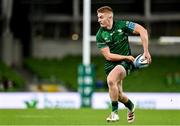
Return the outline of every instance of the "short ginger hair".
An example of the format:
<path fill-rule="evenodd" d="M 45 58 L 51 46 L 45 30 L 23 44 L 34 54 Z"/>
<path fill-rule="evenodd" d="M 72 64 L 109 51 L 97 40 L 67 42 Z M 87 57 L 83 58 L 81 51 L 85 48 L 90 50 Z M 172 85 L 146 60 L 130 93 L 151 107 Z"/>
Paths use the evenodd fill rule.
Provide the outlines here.
<path fill-rule="evenodd" d="M 113 9 L 111 7 L 107 6 L 104 6 L 100 7 L 98 10 L 97 8 L 97 13 L 113 13 Z"/>

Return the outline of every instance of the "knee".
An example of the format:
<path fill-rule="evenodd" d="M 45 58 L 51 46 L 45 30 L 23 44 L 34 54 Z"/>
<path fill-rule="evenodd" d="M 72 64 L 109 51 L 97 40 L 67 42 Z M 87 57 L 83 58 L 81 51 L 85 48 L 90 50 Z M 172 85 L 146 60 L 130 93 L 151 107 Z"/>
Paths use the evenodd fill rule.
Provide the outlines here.
<path fill-rule="evenodd" d="M 108 87 L 113 87 L 115 85 L 115 81 L 111 78 L 107 78 L 107 81 Z"/>
<path fill-rule="evenodd" d="M 122 92 L 119 92 L 119 95 L 118 100 L 121 101 L 123 100 L 123 96 Z"/>

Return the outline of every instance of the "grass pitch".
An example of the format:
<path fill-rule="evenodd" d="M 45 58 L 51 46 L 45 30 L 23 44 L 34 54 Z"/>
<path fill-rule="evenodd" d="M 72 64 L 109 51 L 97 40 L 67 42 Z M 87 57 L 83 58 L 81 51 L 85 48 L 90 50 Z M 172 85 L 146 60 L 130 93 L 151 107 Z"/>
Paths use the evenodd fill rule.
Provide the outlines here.
<path fill-rule="evenodd" d="M 70 126 L 87 125 L 99 126 L 110 125 L 125 125 L 144 126 L 146 125 L 151 126 L 153 125 L 160 126 L 164 125 L 169 126 L 180 126 L 180 110 L 136 110 L 136 118 L 134 123 L 130 124 L 127 123 L 126 117 L 127 111 L 125 110 L 119 110 L 120 121 L 119 122 L 111 123 L 106 122 L 106 118 L 110 112 L 110 110 L 106 110 L 86 109 L 2 109 L 4 110 L 0 110 L 0 125 L 4 125 L 23 126 L 31 126 L 42 125 L 40 126 L 51 125 L 55 126 L 62 125 Z"/>

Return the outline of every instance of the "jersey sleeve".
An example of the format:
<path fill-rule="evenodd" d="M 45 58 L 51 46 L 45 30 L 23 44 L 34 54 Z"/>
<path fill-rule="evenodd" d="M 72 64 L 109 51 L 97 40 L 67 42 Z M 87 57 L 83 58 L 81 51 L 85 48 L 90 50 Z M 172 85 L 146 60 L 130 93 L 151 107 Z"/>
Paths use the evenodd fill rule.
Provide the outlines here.
<path fill-rule="evenodd" d="M 135 28 L 135 23 L 130 21 L 122 21 L 122 25 L 125 32 L 132 34 Z"/>
<path fill-rule="evenodd" d="M 96 35 L 96 43 L 98 48 L 100 49 L 106 47 L 107 47 L 107 45 L 102 36 L 101 33 L 98 32 Z"/>

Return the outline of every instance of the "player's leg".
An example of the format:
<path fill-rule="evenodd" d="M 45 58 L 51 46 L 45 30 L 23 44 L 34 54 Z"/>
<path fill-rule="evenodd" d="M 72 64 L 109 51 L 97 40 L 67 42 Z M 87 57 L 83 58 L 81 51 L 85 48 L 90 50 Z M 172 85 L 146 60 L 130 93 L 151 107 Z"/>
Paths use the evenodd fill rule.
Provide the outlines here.
<path fill-rule="evenodd" d="M 135 117 L 135 112 L 134 114 L 135 108 L 135 106 L 134 105 L 128 97 L 123 93 L 122 82 L 122 80 L 119 84 L 118 88 L 119 90 L 119 96 L 118 101 L 119 101 L 125 105 L 128 109 L 127 118 L 128 122 L 131 123 L 134 121 Z"/>
<path fill-rule="evenodd" d="M 110 98 L 112 103 L 111 102 L 112 106 L 112 111 L 111 115 L 107 118 L 107 121 L 115 121 L 119 120 L 119 118 L 117 114 L 118 112 L 118 104 L 119 90 L 118 85 L 122 77 L 123 78 L 125 77 L 124 70 L 122 66 L 119 65 L 115 67 L 114 68 L 109 74 L 107 78 L 107 80 L 109 91 Z"/>
<path fill-rule="evenodd" d="M 124 81 L 121 81 L 118 86 L 119 94 L 118 101 L 122 103 L 131 111 L 133 110 L 134 106 L 134 105 L 128 97 L 123 93 L 123 91 L 122 84 L 123 86 L 122 82 Z"/>

